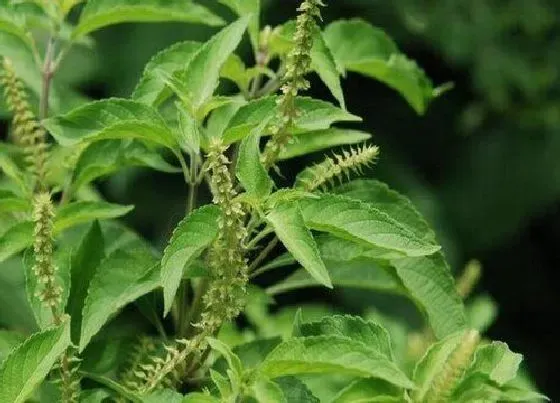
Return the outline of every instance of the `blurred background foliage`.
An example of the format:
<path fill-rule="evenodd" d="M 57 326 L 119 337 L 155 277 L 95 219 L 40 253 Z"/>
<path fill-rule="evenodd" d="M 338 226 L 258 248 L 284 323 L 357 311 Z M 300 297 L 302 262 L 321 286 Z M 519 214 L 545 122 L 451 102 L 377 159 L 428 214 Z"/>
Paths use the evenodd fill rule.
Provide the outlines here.
<path fill-rule="evenodd" d="M 386 30 L 410 57 L 416 59 L 436 84 L 454 82 L 454 89 L 435 101 L 424 117 L 418 117 L 396 93 L 383 85 L 350 73 L 344 83 L 348 110 L 365 118 L 359 127 L 372 133 L 383 154 L 371 174 L 412 198 L 436 229 L 452 266 L 458 271 L 469 259 L 476 258 L 482 262 L 484 276 L 478 291 L 492 295 L 499 305 L 499 318 L 489 331 L 489 337 L 508 341 L 512 349 L 524 353 L 529 367 L 542 391 L 554 401 L 560 397 L 555 368 L 560 361 L 559 336 L 555 321 L 560 316 L 560 298 L 555 281 L 560 262 L 560 0 L 331 0 L 325 12 L 325 23 L 340 18 L 361 17 Z M 146 63 L 153 54 L 178 40 L 207 38 L 213 31 L 209 28 L 180 24 L 128 24 L 111 27 L 97 34 L 72 52 L 60 72 L 59 84 L 68 84 L 79 94 L 94 98 L 130 95 Z M 100 183 L 100 189 L 109 200 L 137 205 L 128 222 L 160 246 L 164 245 L 171 230 L 183 214 L 186 190 L 181 178 L 133 168 Z M 293 17 L 297 2 L 293 0 L 262 0 L 265 4 L 265 22 L 274 25 Z M 330 99 L 329 91 L 314 79 L 313 95 Z M 288 178 L 308 160 L 281 167 Z M 369 301 L 337 295 L 351 306 Z M 211 8 L 231 17 L 224 8 L 207 0 Z M 76 94 L 69 94 L 63 99 L 69 106 L 75 101 Z M 251 57 L 247 43 L 244 56 Z"/>

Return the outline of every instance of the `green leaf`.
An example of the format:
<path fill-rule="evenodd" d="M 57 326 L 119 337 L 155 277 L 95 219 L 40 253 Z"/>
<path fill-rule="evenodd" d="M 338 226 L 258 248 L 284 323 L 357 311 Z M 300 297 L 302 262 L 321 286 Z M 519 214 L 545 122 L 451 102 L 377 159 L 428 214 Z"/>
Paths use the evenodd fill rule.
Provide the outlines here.
<path fill-rule="evenodd" d="M 157 111 L 149 106 L 141 103 L 124 99 L 112 98 L 104 100 L 92 102 L 77 108 L 63 115 L 51 118 L 44 121 L 45 126 L 53 136 L 61 145 L 70 146 L 86 141 L 95 141 L 107 139 L 119 139 L 134 138 L 162 145 L 175 150 L 177 145 L 173 134 Z"/>
<path fill-rule="evenodd" d="M 80 371 L 80 375 L 84 377 L 92 380 L 116 392 L 121 396 L 124 397 L 134 403 L 144 403 L 143 398 L 130 390 L 124 386 L 115 381 L 110 378 L 97 374 L 89 372 L 84 371 Z"/>
<path fill-rule="evenodd" d="M 19 197 L 13 193 L 9 191 L 0 190 L 0 211 L 4 213 L 13 212 L 19 212 L 17 213 L 26 212 L 30 212 L 32 208 L 31 203 L 27 200 Z"/>
<path fill-rule="evenodd" d="M 334 123 L 340 121 L 346 121 L 350 122 L 361 121 L 359 117 L 351 114 L 327 102 L 306 97 L 297 97 L 295 104 L 299 114 L 295 122 L 294 134 L 310 131 L 323 130 L 327 129 Z M 254 128 L 258 126 L 264 121 L 274 118 L 277 114 L 277 103 L 278 97 L 274 96 L 264 98 L 252 101 L 241 107 L 231 119 L 224 133 L 224 141 L 227 143 L 233 143 L 249 135 Z"/>
<path fill-rule="evenodd" d="M 13 226 L 0 236 L 0 262 L 2 262 L 13 255 L 18 253 L 27 247 L 32 243 L 34 225 L 32 222 L 24 221 Z"/>
<path fill-rule="evenodd" d="M 487 375 L 490 380 L 501 386 L 512 380 L 516 377 L 519 367 L 523 359 L 521 354 L 514 353 L 509 349 L 508 345 L 502 342 L 493 342 L 490 344 L 481 346 L 477 349 L 474 362 L 468 370 L 466 374 L 481 373 Z"/>
<path fill-rule="evenodd" d="M 198 117 L 198 112 L 212 96 L 219 82 L 220 70 L 230 55 L 238 46 L 247 27 L 248 22 L 248 18 L 242 18 L 222 30 L 208 41 L 201 48 L 193 57 L 182 75 L 185 80 L 184 84 L 186 93 L 183 95 L 190 100 L 191 114 Z"/>
<path fill-rule="evenodd" d="M 70 227 L 95 220 L 108 219 L 119 217 L 125 215 L 133 209 L 133 206 L 120 205 L 99 201 L 78 201 L 62 206 L 56 213 L 54 227 L 54 232 L 58 233 Z"/>
<path fill-rule="evenodd" d="M 30 186 L 29 181 L 25 174 L 25 170 L 19 167 L 14 160 L 13 156 L 11 155 L 10 148 L 4 147 L 0 147 L 0 172 L 2 172 L 9 178 L 13 180 L 18 187 L 19 192 L 23 195 L 30 195 Z"/>
<path fill-rule="evenodd" d="M 77 38 L 104 27 L 110 25 L 128 22 L 162 22 L 171 21 L 203 24 L 214 26 L 221 25 L 224 21 L 204 7 L 190 1 L 164 0 L 89 0 L 81 13 L 79 22 L 73 33 L 73 37 Z"/>
<path fill-rule="evenodd" d="M 33 311 L 37 324 L 41 330 L 50 327 L 54 322 L 54 320 L 51 308 L 44 305 L 38 297 L 37 293 L 43 285 L 39 283 L 37 278 L 33 271 L 33 267 L 35 264 L 35 256 L 32 249 L 28 249 L 24 255 L 23 262 L 25 270 L 27 299 Z M 57 269 L 55 276 L 57 285 L 61 287 L 62 291 L 61 300 L 56 308 L 58 313 L 63 313 L 68 299 L 70 287 L 71 249 L 58 249 L 53 256 L 54 264 Z"/>
<path fill-rule="evenodd" d="M 95 274 L 91 280 L 84 306 L 82 313 L 82 324 L 79 347 L 82 352 L 91 339 L 101 328 L 111 316 L 124 306 L 156 288 L 160 283 L 160 272 L 157 260 L 142 242 L 136 242 L 123 249 L 115 251 L 106 258 L 97 269 Z"/>
<path fill-rule="evenodd" d="M 250 18 L 248 28 L 249 35 L 251 40 L 251 43 L 255 53 L 259 50 L 260 16 L 260 0 L 219 0 L 220 2 L 228 7 L 240 17 L 244 17 L 249 16 Z"/>
<path fill-rule="evenodd" d="M 308 154 L 325 149 L 328 149 L 336 146 L 354 144 L 363 142 L 371 138 L 371 134 L 356 130 L 333 128 L 329 129 L 314 131 L 298 136 L 282 150 L 279 156 L 280 160 L 284 160 Z"/>
<path fill-rule="evenodd" d="M 434 232 L 429 225 L 410 200 L 405 196 L 389 188 L 385 183 L 372 179 L 358 179 L 343 185 L 335 189 L 336 192 L 350 198 L 366 202 L 379 210 L 384 212 L 394 219 L 405 225 L 420 238 L 428 242 L 436 242 L 436 237 Z"/>
<path fill-rule="evenodd" d="M 288 376 L 283 377 L 279 377 L 274 380 L 282 390 L 285 397 L 287 403 L 320 403 L 320 400 L 316 398 L 313 394 L 302 381 L 294 377 Z"/>
<path fill-rule="evenodd" d="M 77 191 L 83 186 L 98 178 L 116 172 L 120 169 L 131 166 L 146 166 L 158 171 L 170 173 L 180 172 L 181 169 L 173 166 L 166 162 L 156 150 L 150 148 L 141 142 L 128 140 L 103 140 L 88 145 L 85 150 L 81 153 L 75 168 L 72 186 L 73 192 Z"/>
<path fill-rule="evenodd" d="M 387 331 L 380 325 L 371 321 L 367 321 L 360 317 L 345 315 L 336 315 L 322 318 L 320 321 L 300 324 L 300 330 L 301 336 L 311 336 L 330 335 L 344 337 L 348 338 L 354 341 L 360 342 L 366 347 L 382 353 L 389 359 L 393 359 L 390 339 Z"/>
<path fill-rule="evenodd" d="M 14 331 L 4 330 L 0 330 L 0 366 L 4 360 L 14 348 L 25 340 L 25 336 L 21 333 Z"/>
<path fill-rule="evenodd" d="M 331 403 L 363 403 L 386 402 L 404 402 L 404 391 L 400 388 L 396 387 L 385 381 L 377 379 L 360 379 L 353 382 L 337 394 L 333 399 Z"/>
<path fill-rule="evenodd" d="M 179 124 L 177 140 L 182 149 L 189 153 L 193 159 L 194 157 L 200 154 L 201 138 L 198 125 L 194 117 L 190 115 L 190 113 L 183 108 L 180 102 L 176 103 L 178 123 Z"/>
<path fill-rule="evenodd" d="M 442 89 L 434 89 L 432 83 L 421 68 L 399 51 L 395 43 L 381 30 L 360 19 L 338 21 L 331 24 L 325 29 L 324 37 L 336 60 L 338 65 L 345 70 L 356 72 L 383 82 L 400 93 L 414 109 L 419 114 L 423 114 L 431 100 L 441 93 Z"/>
<path fill-rule="evenodd" d="M 105 256 L 105 245 L 102 231 L 98 221 L 95 221 L 83 237 L 76 252 L 72 257 L 71 268 L 71 284 L 67 307 L 67 312 L 71 317 L 71 334 L 73 343 L 78 344 L 82 322 L 82 311 L 88 288 L 97 268 Z"/>
<path fill-rule="evenodd" d="M 310 373 L 332 373 L 352 375 L 359 377 L 370 377 L 383 379 L 397 386 L 408 388 L 413 388 L 413 384 L 399 368 L 383 354 L 367 348 L 360 342 L 341 337 L 332 336 L 316 336 L 292 338 L 280 344 L 269 354 L 261 367 L 261 371 L 266 375 L 272 378 L 287 375 L 292 375 Z"/>
<path fill-rule="evenodd" d="M 218 351 L 226 360 L 230 369 L 234 371 L 233 372 L 239 380 L 243 372 L 243 366 L 238 356 L 234 353 L 231 350 L 226 344 L 216 339 L 212 338 L 207 338 L 207 340 L 212 349 Z"/>
<path fill-rule="evenodd" d="M 34 390 L 45 378 L 62 353 L 66 350 L 70 343 L 69 322 L 33 335 L 14 350 L 5 360 L 0 368 L 0 402 L 24 403 Z"/>
<path fill-rule="evenodd" d="M 442 253 L 439 252 L 431 256 L 413 258 L 393 259 L 390 264 L 395 268 L 398 276 L 411 297 L 425 313 L 435 335 L 439 339 L 463 329 L 466 327 L 466 317 L 462 301 L 456 290 L 455 284 L 449 268 Z"/>
<path fill-rule="evenodd" d="M 351 261 L 344 261 L 328 260 L 323 258 L 332 282 L 335 287 L 341 287 L 380 291 L 403 294 L 405 291 L 393 270 L 372 259 L 362 258 Z M 269 295 L 274 295 L 304 288 L 322 286 L 303 269 L 297 271 L 282 281 L 271 286 L 266 290 Z"/>
<path fill-rule="evenodd" d="M 222 401 L 218 398 L 206 393 L 194 392 L 195 393 L 190 393 L 184 397 L 182 403 L 221 403 Z"/>
<path fill-rule="evenodd" d="M 142 396 L 142 403 L 183 403 L 183 395 L 180 393 L 172 389 L 160 389 L 155 391 L 151 392 L 144 396 Z"/>
<path fill-rule="evenodd" d="M 164 292 L 164 313 L 169 312 L 176 293 L 184 274 L 185 268 L 188 274 L 188 268 L 203 251 L 216 237 L 218 233 L 218 229 L 217 220 L 221 211 L 216 206 L 212 205 L 208 205 L 196 210 L 182 220 L 174 230 L 168 245 L 165 249 L 161 264 L 161 281 Z"/>
<path fill-rule="evenodd" d="M 347 109 L 346 108 L 340 77 L 334 57 L 324 38 L 323 34 L 318 29 L 313 36 L 313 46 L 311 52 L 311 67 L 319 76 L 343 109 Z"/>
<path fill-rule="evenodd" d="M 260 125 L 248 137 L 244 138 L 239 146 L 237 163 L 236 168 L 236 175 L 242 185 L 249 195 L 261 199 L 267 196 L 271 193 L 274 184 L 267 171 L 261 163 L 260 142 Z"/>
<path fill-rule="evenodd" d="M 330 279 L 329 274 L 321 258 L 316 244 L 310 232 L 305 225 L 301 211 L 297 205 L 295 207 L 285 204 L 278 206 L 268 213 L 266 219 L 273 226 L 274 230 L 278 237 L 294 257 L 309 273 L 313 278 L 326 287 L 332 288 L 332 283 Z"/>
<path fill-rule="evenodd" d="M 158 72 L 162 71 L 170 75 L 185 69 L 188 64 L 193 57 L 200 49 L 202 45 L 201 43 L 192 41 L 183 41 L 175 44 L 161 51 L 151 58 L 146 65 L 141 78 L 133 92 L 132 97 L 135 100 L 153 106 L 159 106 L 171 93 L 162 77 Z"/>
<path fill-rule="evenodd" d="M 261 377 L 256 380 L 251 386 L 251 396 L 255 398 L 257 402 L 262 403 L 288 403 L 280 386 L 274 382 L 268 379 Z"/>
<path fill-rule="evenodd" d="M 397 221 L 382 211 L 368 204 L 341 196 L 325 194 L 319 199 L 305 199 L 300 202 L 306 225 L 312 229 L 331 233 L 336 236 L 372 246 L 400 252 L 407 256 L 422 256 L 432 254 L 440 249 L 438 245 L 420 238 L 404 224 Z"/>

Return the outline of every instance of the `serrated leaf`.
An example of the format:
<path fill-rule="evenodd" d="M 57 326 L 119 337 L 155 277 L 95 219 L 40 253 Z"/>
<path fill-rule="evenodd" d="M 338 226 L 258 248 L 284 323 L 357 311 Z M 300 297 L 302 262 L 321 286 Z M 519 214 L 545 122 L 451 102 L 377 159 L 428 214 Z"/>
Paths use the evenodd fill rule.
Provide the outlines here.
<path fill-rule="evenodd" d="M 136 242 L 128 245 L 126 249 L 117 250 L 108 256 L 97 269 L 90 283 L 87 296 L 85 300 L 82 315 L 82 324 L 79 347 L 82 352 L 91 339 L 101 328 L 114 313 L 127 304 L 155 289 L 160 283 L 160 273 L 158 261 L 142 242 Z"/>
<path fill-rule="evenodd" d="M 98 221 L 95 221 L 83 237 L 78 248 L 72 257 L 71 266 L 71 284 L 67 307 L 67 312 L 71 317 L 71 335 L 73 343 L 78 344 L 79 340 L 82 321 L 82 310 L 89 286 L 97 268 L 105 256 L 105 245 L 101 228 Z"/>
<path fill-rule="evenodd" d="M 388 332 L 380 325 L 371 321 L 367 321 L 360 317 L 347 315 L 326 316 L 319 321 L 304 323 L 299 326 L 301 336 L 310 336 L 331 335 L 335 336 L 346 337 L 354 341 L 360 342 L 365 346 L 381 353 L 391 360 L 393 359 L 390 338 Z"/>
<path fill-rule="evenodd" d="M 269 354 L 260 369 L 263 373 L 272 378 L 287 375 L 310 373 L 332 373 L 352 375 L 359 377 L 370 377 L 383 379 L 397 386 L 408 388 L 413 388 L 413 384 L 399 368 L 383 354 L 367 348 L 361 343 L 337 336 L 312 336 L 310 337 L 292 338 L 280 344 Z"/>
<path fill-rule="evenodd" d="M 315 241 L 306 226 L 301 211 L 297 205 L 295 207 L 284 204 L 276 207 L 268 213 L 266 219 L 273 226 L 275 233 L 295 259 L 306 269 L 313 278 L 326 287 L 332 288 L 332 284 L 326 267 L 322 260 Z"/>
<path fill-rule="evenodd" d="M 36 386 L 42 382 L 60 356 L 70 344 L 69 322 L 67 322 L 58 326 L 33 335 L 14 350 L 5 360 L 0 368 L 0 402 L 23 403 L 31 394 Z"/>
<path fill-rule="evenodd" d="M 329 273 L 332 284 L 336 287 L 341 287 L 380 291 L 401 294 L 405 291 L 396 275 L 390 269 L 371 259 L 362 258 L 351 261 L 340 261 L 323 259 Z M 305 270 L 302 269 L 297 271 L 282 281 L 271 286 L 266 290 L 269 295 L 275 295 L 304 288 L 321 286 L 321 284 L 311 277 Z"/>
<path fill-rule="evenodd" d="M 385 381 L 377 379 L 360 379 L 353 382 L 337 394 L 333 399 L 331 403 L 361 403 L 390 402 L 404 402 L 404 393 L 403 389 L 396 387 Z"/>
<path fill-rule="evenodd" d="M 371 138 L 371 134 L 356 130 L 333 128 L 329 129 L 314 131 L 295 137 L 281 152 L 279 156 L 279 160 L 284 160 L 297 157 L 338 146 L 354 144 L 363 142 Z"/>
<path fill-rule="evenodd" d="M 3 234 L 0 237 L 0 263 L 13 255 L 18 253 L 31 244 L 34 226 L 33 222 L 25 221 L 16 224 L 10 228 Z"/>
<path fill-rule="evenodd" d="M 419 114 L 423 114 L 431 100 L 440 94 L 441 90 L 435 89 L 423 70 L 419 68 L 417 64 L 409 59 L 399 51 L 394 41 L 381 30 L 360 19 L 354 19 L 335 22 L 326 27 L 324 34 L 325 39 L 334 56 L 337 64 L 345 70 L 356 72 L 383 82 L 400 93 L 414 109 Z"/>
<path fill-rule="evenodd" d="M 328 129 L 333 123 L 341 121 L 361 121 L 359 117 L 351 114 L 327 102 L 306 97 L 298 97 L 294 103 L 300 115 L 296 118 L 294 132 L 295 134 L 304 132 Z M 244 138 L 256 127 L 266 120 L 274 118 L 277 113 L 277 103 L 278 97 L 274 96 L 264 98 L 255 100 L 241 107 L 231 119 L 224 133 L 224 141 L 227 143 L 232 143 Z"/>
<path fill-rule="evenodd" d="M 213 205 L 208 205 L 196 210 L 181 221 L 175 229 L 167 247 L 164 252 L 161 265 L 161 281 L 164 292 L 164 312 L 167 313 L 171 307 L 177 290 L 184 275 L 185 268 L 188 268 L 203 251 L 216 237 L 218 233 L 218 226 L 217 222 L 220 212 L 218 208 Z"/>
<path fill-rule="evenodd" d="M 516 377 L 519 367 L 523 359 L 523 355 L 512 352 L 506 343 L 494 341 L 490 344 L 479 347 L 475 354 L 475 360 L 467 372 L 467 374 L 480 373 L 487 375 L 490 380 L 501 386 L 512 380 Z"/>
<path fill-rule="evenodd" d="M 200 49 L 202 43 L 191 41 L 185 41 L 174 44 L 154 55 L 146 65 L 141 78 L 133 92 L 132 97 L 134 100 L 154 106 L 158 106 L 170 95 L 170 91 L 166 87 L 166 82 L 158 72 L 162 71 L 170 75 L 180 70 L 184 70 L 192 58 Z"/>
<path fill-rule="evenodd" d="M 164 22 L 168 21 L 194 23 L 204 24 L 212 26 L 222 25 L 223 20 L 204 7 L 190 1 L 148 0 L 89 0 L 82 11 L 78 24 L 73 33 L 73 38 L 78 38 L 106 26 L 116 24 L 128 22 Z"/>
<path fill-rule="evenodd" d="M 248 30 L 252 46 L 255 52 L 257 52 L 259 47 L 260 19 L 260 0 L 220 0 L 220 2 L 228 7 L 238 15 L 239 17 L 250 16 Z"/>
<path fill-rule="evenodd" d="M 272 190 L 274 183 L 268 174 L 261 162 L 260 144 L 261 126 L 258 126 L 249 137 L 244 138 L 239 146 L 237 163 L 236 168 L 236 175 L 242 185 L 249 195 L 261 199 L 269 195 Z"/>
<path fill-rule="evenodd" d="M 53 136 L 61 145 L 70 146 L 86 141 L 96 141 L 108 139 L 119 139 L 134 138 L 158 144 L 175 150 L 177 146 L 174 135 L 156 110 L 145 104 L 125 99 L 112 98 L 104 100 L 92 102 L 77 108 L 63 115 L 48 119 L 43 122 L 45 126 Z"/>
<path fill-rule="evenodd" d="M 33 271 L 33 267 L 35 264 L 35 256 L 32 249 L 28 249 L 25 253 L 23 258 L 26 280 L 26 291 L 29 304 L 33 311 L 37 324 L 41 330 L 53 326 L 54 320 L 51 308 L 44 305 L 38 297 L 37 293 L 42 287 Z M 61 287 L 62 293 L 60 303 L 55 307 L 59 314 L 63 313 L 68 299 L 70 287 L 71 253 L 71 249 L 59 249 L 55 251 L 53 258 L 53 265 L 57 268 L 55 276 L 57 286 Z"/>
<path fill-rule="evenodd" d="M 217 33 L 209 41 L 202 45 L 201 49 L 195 54 L 181 76 L 185 80 L 184 84 L 185 92 L 184 96 L 190 100 L 191 113 L 195 116 L 198 116 L 198 112 L 212 96 L 219 82 L 220 70 L 230 55 L 238 46 L 247 27 L 248 22 L 248 18 L 242 18 Z"/>
<path fill-rule="evenodd" d="M 60 207 L 56 213 L 54 225 L 54 232 L 58 233 L 70 227 L 95 220 L 116 218 L 124 215 L 131 211 L 134 207 L 130 206 L 114 204 L 100 201 L 77 201 Z"/>
<path fill-rule="evenodd" d="M 439 339 L 466 328 L 466 317 L 462 301 L 456 290 L 454 279 L 442 253 L 438 252 L 430 256 L 398 259 L 391 260 L 391 264 L 396 270 L 398 276 L 412 298 L 426 314 L 430 325 L 435 335 Z"/>
<path fill-rule="evenodd" d="M 328 232 L 339 237 L 360 243 L 400 252 L 407 256 L 421 256 L 433 254 L 440 249 L 438 245 L 420 238 L 404 224 L 397 221 L 382 211 L 368 204 L 342 196 L 325 194 L 319 199 L 305 199 L 300 202 L 305 222 L 308 227 L 314 230 Z"/>

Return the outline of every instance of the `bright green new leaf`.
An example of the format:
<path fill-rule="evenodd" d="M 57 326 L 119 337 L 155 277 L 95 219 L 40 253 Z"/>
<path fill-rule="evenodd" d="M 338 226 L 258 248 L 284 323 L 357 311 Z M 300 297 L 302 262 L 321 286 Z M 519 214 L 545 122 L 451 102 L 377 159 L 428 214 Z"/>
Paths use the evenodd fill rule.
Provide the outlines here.
<path fill-rule="evenodd" d="M 71 334 L 73 343 L 78 344 L 79 340 L 82 320 L 82 311 L 88 288 L 97 268 L 105 256 L 105 245 L 102 231 L 98 221 L 95 221 L 83 237 L 78 248 L 72 257 L 71 266 L 71 285 L 66 312 L 71 316 Z"/>
<path fill-rule="evenodd" d="M 251 386 L 251 396 L 255 398 L 257 402 L 262 403 L 289 403 L 284 394 L 282 390 L 278 384 L 268 379 L 264 378 L 258 378 Z"/>
<path fill-rule="evenodd" d="M 327 316 L 316 322 L 302 323 L 299 327 L 301 336 L 310 336 L 331 335 L 335 336 L 346 337 L 354 341 L 360 342 L 365 346 L 383 354 L 389 359 L 393 359 L 389 334 L 383 327 L 378 324 L 371 321 L 367 321 L 360 317 L 346 315 L 344 316 L 338 315 Z"/>
<path fill-rule="evenodd" d="M 220 399 L 209 394 L 203 393 L 196 392 L 192 393 L 186 394 L 182 402 L 183 403 L 219 403 L 223 402 Z"/>
<path fill-rule="evenodd" d="M 377 379 L 360 379 L 353 382 L 337 394 L 333 399 L 331 403 L 366 403 L 385 402 L 383 403 L 395 402 L 395 403 L 404 401 L 404 393 L 403 389 L 397 387 L 385 381 Z"/>
<path fill-rule="evenodd" d="M 241 18 L 224 29 L 210 39 L 209 41 L 202 45 L 201 49 L 193 56 L 186 68 L 180 76 L 184 81 L 185 97 L 189 99 L 191 112 L 194 116 L 198 116 L 198 112 L 212 96 L 219 82 L 220 70 L 230 55 L 238 46 L 247 27 L 248 22 L 248 18 Z"/>
<path fill-rule="evenodd" d="M 400 252 L 407 256 L 422 256 L 432 254 L 440 249 L 439 245 L 420 238 L 403 223 L 399 222 L 380 210 L 368 204 L 342 196 L 325 194 L 319 199 L 305 199 L 300 202 L 306 224 L 309 228 L 319 231 L 329 232 L 339 237 L 386 249 Z"/>
<path fill-rule="evenodd" d="M 456 290 L 453 277 L 442 253 L 439 252 L 431 256 L 396 259 L 392 260 L 391 264 L 396 270 L 397 274 L 408 293 L 426 315 L 430 325 L 436 336 L 439 339 L 466 328 L 466 317 L 463 303 Z"/>
<path fill-rule="evenodd" d="M 221 211 L 214 205 L 209 205 L 196 210 L 181 221 L 175 229 L 167 247 L 164 252 L 161 264 L 161 281 L 164 292 L 164 297 L 165 305 L 164 312 L 167 313 L 171 307 L 176 293 L 184 274 L 185 268 L 192 264 L 197 257 L 208 247 L 218 234 L 218 229 L 217 220 Z"/>
<path fill-rule="evenodd" d="M 301 211 L 297 205 L 293 206 L 284 204 L 278 206 L 266 215 L 267 221 L 273 226 L 275 233 L 295 259 L 304 267 L 313 278 L 326 287 L 332 288 L 332 284 L 326 267 L 322 260 L 317 246 L 310 231 L 306 227 Z"/>
<path fill-rule="evenodd" d="M 295 133 L 328 129 L 334 122 L 345 121 L 351 122 L 362 120 L 357 116 L 353 115 L 327 102 L 306 97 L 296 97 L 295 106 L 299 113 L 293 129 Z M 236 114 L 232 117 L 224 133 L 224 142 L 229 143 L 237 141 L 245 137 L 256 127 L 266 120 L 274 118 L 277 113 L 277 96 L 271 96 L 250 102 L 239 109 Z"/>
<path fill-rule="evenodd" d="M 474 362 L 467 372 L 467 374 L 480 373 L 487 375 L 490 380 L 501 386 L 512 380 L 516 377 L 519 367 L 523 359 L 523 355 L 512 352 L 509 348 L 508 345 L 502 342 L 493 342 L 489 344 L 479 347 L 476 352 Z"/>
<path fill-rule="evenodd" d="M 251 43 L 255 53 L 259 50 L 260 16 L 260 0 L 218 0 L 223 4 L 227 6 L 239 16 L 241 17 L 250 16 L 250 22 L 249 20 L 248 30 L 251 41 Z"/>
<path fill-rule="evenodd" d="M 242 140 L 239 146 L 237 163 L 236 168 L 236 175 L 242 185 L 249 195 L 261 199 L 269 195 L 273 188 L 274 184 L 267 171 L 261 163 L 260 142 L 261 130 L 258 130 L 264 126 L 262 125 L 254 129 L 252 134 Z"/>
<path fill-rule="evenodd" d="M 73 37 L 77 38 L 104 27 L 110 25 L 128 22 L 160 22 L 171 21 L 204 24 L 214 26 L 221 25 L 224 21 L 204 7 L 189 0 L 182 1 L 177 0 L 88 0 L 80 16 L 79 22 L 73 33 Z"/>
<path fill-rule="evenodd" d="M 200 153 L 201 137 L 198 125 L 194 117 L 190 115 L 190 113 L 183 108 L 180 102 L 176 102 L 178 126 L 177 140 L 182 149 L 190 154 L 193 159 Z"/>
<path fill-rule="evenodd" d="M 5 260 L 24 249 L 32 243 L 32 237 L 34 225 L 32 222 L 26 221 L 15 224 L 0 236 L 0 262 Z"/>
<path fill-rule="evenodd" d="M 332 336 L 316 336 L 292 338 L 280 344 L 269 354 L 260 369 L 263 373 L 272 378 L 287 375 L 292 375 L 310 373 L 331 373 L 353 375 L 359 377 L 371 377 L 385 380 L 394 385 L 406 388 L 413 388 L 413 384 L 399 368 L 383 354 L 366 347 L 360 342 L 341 337 Z"/>
<path fill-rule="evenodd" d="M 371 138 L 370 134 L 357 130 L 334 128 L 309 132 L 298 136 L 282 150 L 279 156 L 280 161 L 308 154 L 337 146 L 344 145 L 354 144 L 363 142 Z"/>
<path fill-rule="evenodd" d="M 72 186 L 74 192 L 78 190 L 83 186 L 98 178 L 108 175 L 126 167 L 133 166 L 146 166 L 158 171 L 170 173 L 180 172 L 182 170 L 170 164 L 154 149 L 149 147 L 140 141 L 130 140 L 103 140 L 88 145 L 85 150 L 81 153 L 76 165 Z"/>
<path fill-rule="evenodd" d="M 333 22 L 325 29 L 324 36 L 327 43 L 332 52 L 337 63 L 342 69 L 359 73 L 383 82 L 400 93 L 415 110 L 418 114 L 423 114 L 431 100 L 440 94 L 441 90 L 435 89 L 423 70 L 414 62 L 410 60 L 399 51 L 395 43 L 381 30 L 360 19 Z"/>
<path fill-rule="evenodd" d="M 134 138 L 162 145 L 175 150 L 177 146 L 173 133 L 156 110 L 145 104 L 125 99 L 112 98 L 93 102 L 79 107 L 63 115 L 44 120 L 44 125 L 58 142 L 66 147 L 85 141 L 96 141 L 106 139 L 119 139 Z"/>
<path fill-rule="evenodd" d="M 91 339 L 101 328 L 111 316 L 118 312 L 120 308 L 158 287 L 160 283 L 160 273 L 158 261 L 142 242 L 137 242 L 111 254 L 101 263 L 90 282 L 82 313 L 82 324 L 79 347 L 82 352 Z"/>
<path fill-rule="evenodd" d="M 44 305 L 37 295 L 44 285 L 39 283 L 37 277 L 32 270 L 35 263 L 35 256 L 32 249 L 27 249 L 24 255 L 23 262 L 25 270 L 27 299 L 36 319 L 37 324 L 40 329 L 45 329 L 53 325 L 54 319 L 51 308 Z M 70 286 L 70 276 L 72 251 L 69 249 L 59 249 L 55 251 L 53 258 L 53 263 L 57 270 L 55 276 L 57 286 L 61 287 L 62 292 L 59 304 L 55 307 L 59 315 L 63 313 L 69 296 Z"/>
<path fill-rule="evenodd" d="M 202 45 L 201 43 L 192 41 L 183 41 L 175 44 L 161 51 L 151 58 L 146 65 L 141 78 L 133 92 L 132 97 L 134 100 L 154 106 L 158 106 L 170 95 L 170 91 L 166 87 L 166 83 L 158 72 L 164 72 L 171 75 L 179 71 L 184 70 L 194 55 L 198 52 Z"/>
<path fill-rule="evenodd" d="M 34 390 L 44 379 L 70 343 L 69 323 L 67 322 L 58 326 L 33 335 L 11 352 L 0 368 L 0 402 L 24 403 Z"/>
<path fill-rule="evenodd" d="M 80 224 L 96 220 L 116 218 L 124 215 L 131 211 L 134 207 L 130 206 L 114 204 L 101 201 L 77 201 L 60 207 L 56 213 L 54 227 L 54 232 L 59 233 L 65 229 Z"/>

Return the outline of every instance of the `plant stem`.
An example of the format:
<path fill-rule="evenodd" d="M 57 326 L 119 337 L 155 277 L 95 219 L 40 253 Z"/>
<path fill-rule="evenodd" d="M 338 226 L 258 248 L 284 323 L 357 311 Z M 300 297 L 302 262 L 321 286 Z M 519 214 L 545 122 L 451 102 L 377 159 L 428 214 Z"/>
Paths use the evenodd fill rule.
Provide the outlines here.
<path fill-rule="evenodd" d="M 275 248 L 279 241 L 278 237 L 274 237 L 261 252 L 257 257 L 251 264 L 249 268 L 249 272 L 253 271 L 254 270 L 259 267 L 261 263 L 265 260 L 271 251 Z"/>
<path fill-rule="evenodd" d="M 55 40 L 54 36 L 51 36 L 48 41 L 43 65 L 42 78 L 42 89 L 40 101 L 39 112 L 39 119 L 42 120 L 48 117 L 50 91 L 52 80 L 54 73 L 53 64 L 55 49 Z"/>

